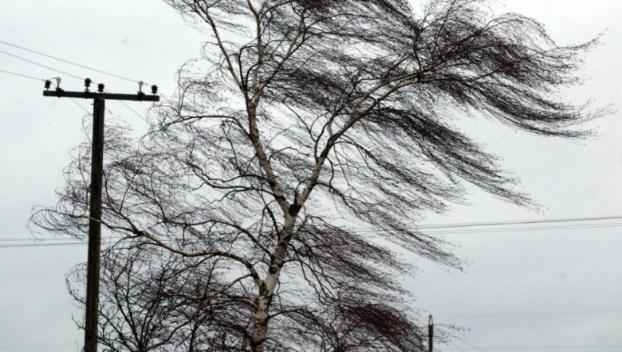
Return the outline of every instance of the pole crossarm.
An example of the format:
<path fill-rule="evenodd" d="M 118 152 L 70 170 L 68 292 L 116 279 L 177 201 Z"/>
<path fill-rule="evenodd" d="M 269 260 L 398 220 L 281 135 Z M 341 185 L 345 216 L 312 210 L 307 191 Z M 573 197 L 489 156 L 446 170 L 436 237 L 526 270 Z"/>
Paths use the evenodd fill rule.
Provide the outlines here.
<path fill-rule="evenodd" d="M 144 101 L 152 102 L 156 102 L 160 101 L 160 97 L 158 95 L 138 94 L 130 94 L 108 93 L 77 91 L 51 90 L 43 90 L 43 96 L 52 97 L 56 97 L 60 98 L 63 97 L 76 98 L 91 99 L 114 100 Z"/>

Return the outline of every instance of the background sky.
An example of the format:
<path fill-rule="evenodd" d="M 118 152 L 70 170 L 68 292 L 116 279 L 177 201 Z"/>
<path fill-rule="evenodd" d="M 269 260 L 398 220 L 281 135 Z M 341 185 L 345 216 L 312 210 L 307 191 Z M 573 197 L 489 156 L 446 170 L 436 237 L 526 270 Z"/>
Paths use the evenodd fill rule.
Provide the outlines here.
<path fill-rule="evenodd" d="M 413 256 L 419 270 L 415 277 L 404 278 L 405 284 L 414 294 L 423 325 L 431 313 L 438 324 L 455 324 L 465 329 L 448 345 L 438 345 L 438 351 L 506 350 L 553 351 L 622 351 L 622 231 L 619 220 L 569 227 L 568 223 L 490 228 L 465 228 L 448 230 L 440 236 L 453 244 L 456 254 L 467 261 L 463 271 L 447 270 Z M 75 351 L 83 339 L 72 320 L 83 313 L 73 304 L 65 288 L 64 276 L 76 264 L 86 261 L 86 246 L 9 247 L 14 244 L 33 244 L 27 225 L 32 206 L 55 204 L 54 190 L 63 185 L 62 170 L 70 161 L 71 150 L 83 140 L 82 118 L 91 108 L 88 102 L 42 97 L 42 82 L 0 72 L 0 197 L 0 351 Z M 205 35 L 185 24 L 179 15 L 160 1 L 3 0 L 0 6 L 0 41 L 16 44 L 130 78 L 159 84 L 163 96 L 175 89 L 175 71 L 186 60 L 197 56 Z M 622 173 L 622 123 L 618 112 L 587 124 L 598 136 L 577 142 L 524 135 L 487 119 L 476 120 L 468 131 L 503 159 L 503 165 L 522 180 L 522 187 L 542 206 L 540 210 L 517 208 L 475 191 L 469 195 L 470 204 L 455 207 L 445 214 L 423 216 L 427 224 L 612 216 L 622 215 L 622 191 L 619 180 Z M 602 44 L 587 55 L 585 69 L 580 73 L 586 84 L 563 92 L 576 104 L 592 98 L 596 107 L 612 104 L 621 109 L 622 7 L 615 0 L 571 1 L 504 0 L 491 3 L 496 12 L 514 11 L 539 19 L 562 45 L 586 41 L 602 33 Z M 63 77 L 62 88 L 81 90 L 81 81 L 8 55 L 16 55 L 80 76 L 104 82 L 111 92 L 136 92 L 136 84 L 56 62 L 0 43 L 0 69 L 40 78 Z M 141 118 L 149 104 L 127 102 L 132 110 L 116 102 L 108 102 L 109 114 L 120 117 L 140 131 L 147 125 Z"/>

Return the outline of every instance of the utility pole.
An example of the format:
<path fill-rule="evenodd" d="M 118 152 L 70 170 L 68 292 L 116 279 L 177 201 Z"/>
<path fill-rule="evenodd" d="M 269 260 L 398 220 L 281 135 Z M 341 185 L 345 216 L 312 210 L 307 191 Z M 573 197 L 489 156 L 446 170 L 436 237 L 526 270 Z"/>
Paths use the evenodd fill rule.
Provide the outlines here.
<path fill-rule="evenodd" d="M 91 81 L 88 77 L 85 81 L 85 91 L 79 92 L 64 91 L 60 87 L 60 79 L 57 79 L 56 89 L 50 90 L 51 83 L 48 79 L 45 84 L 44 96 L 61 98 L 61 97 L 93 99 L 93 118 L 90 189 L 87 276 L 85 324 L 84 347 L 84 352 L 97 352 L 98 328 L 98 309 L 100 270 L 101 228 L 102 202 L 102 183 L 103 165 L 105 100 L 121 100 L 157 102 L 160 98 L 157 94 L 157 86 L 151 86 L 151 96 L 142 92 L 143 82 L 139 82 L 139 92 L 135 94 L 116 94 L 104 92 L 104 85 L 99 83 L 97 92 L 89 92 Z"/>
<path fill-rule="evenodd" d="M 429 315 L 428 326 L 428 352 L 433 352 L 433 348 L 434 330 L 434 326 L 433 319 L 432 315 Z"/>

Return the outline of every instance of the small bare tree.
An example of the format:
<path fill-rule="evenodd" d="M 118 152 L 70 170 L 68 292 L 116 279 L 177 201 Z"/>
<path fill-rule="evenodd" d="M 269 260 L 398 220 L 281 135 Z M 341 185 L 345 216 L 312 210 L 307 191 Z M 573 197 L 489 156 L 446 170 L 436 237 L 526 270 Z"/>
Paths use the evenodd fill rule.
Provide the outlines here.
<path fill-rule="evenodd" d="M 199 258 L 184 258 L 153 246 L 145 247 L 138 243 L 133 246 L 119 246 L 123 241 L 103 252 L 100 303 L 99 343 L 112 351 L 146 352 L 155 351 L 223 351 L 237 349 L 229 342 L 242 328 L 233 322 L 242 320 L 244 314 L 235 316 L 240 307 L 238 297 L 228 295 L 232 291 L 214 273 L 220 263 Z M 70 274 L 67 281 L 72 298 L 85 305 L 84 291 L 85 273 L 83 265 L 79 265 Z"/>
<path fill-rule="evenodd" d="M 189 284 L 185 283 L 179 286 L 189 269 L 172 261 L 160 260 L 159 252 L 153 249 L 136 250 L 136 249 L 107 249 L 103 254 L 99 318 L 101 322 L 99 326 L 99 343 L 113 351 L 147 352 L 168 349 L 174 344 L 175 333 L 192 323 L 192 319 L 178 313 L 186 308 L 183 289 Z M 85 270 L 81 264 L 68 277 L 69 291 L 76 301 L 85 304 L 84 292 Z M 192 309 L 199 314 L 199 305 L 191 305 Z"/>
<path fill-rule="evenodd" d="M 420 351 L 420 334 L 407 308 L 407 294 L 393 278 L 409 272 L 410 264 L 399 260 L 390 248 L 396 246 L 449 267 L 460 264 L 437 240 L 418 231 L 412 220 L 423 211 L 442 212 L 448 203 L 461 201 L 465 185 L 473 185 L 503 199 L 521 205 L 530 203 L 527 196 L 515 190 L 515 180 L 504 175 L 494 158 L 452 124 L 459 117 L 490 116 L 516 129 L 547 136 L 577 137 L 583 134 L 572 125 L 594 116 L 557 98 L 557 88 L 575 83 L 580 54 L 594 43 L 563 47 L 556 45 L 539 22 L 514 13 L 494 17 L 480 0 L 433 0 L 416 12 L 407 0 L 166 0 L 172 6 L 210 34 L 202 60 L 191 61 L 180 70 L 179 93 L 156 109 L 158 120 L 149 135 L 138 143 L 125 139 L 119 130 L 111 130 L 107 142 L 103 224 L 112 232 L 142 246 L 156 246 L 182 258 L 200 261 L 212 270 L 188 272 L 194 287 L 208 287 L 211 279 L 221 283 L 220 299 L 228 308 L 218 320 L 206 312 L 205 319 L 194 320 L 196 341 L 204 347 L 187 350 L 294 351 Z M 58 207 L 38 212 L 35 222 L 47 229 L 83 235 L 87 217 L 87 174 L 84 153 L 69 168 L 67 188 L 61 192 Z M 110 292 L 144 289 L 110 281 Z M 143 273 L 158 279 L 163 272 L 148 267 Z M 152 295 L 137 294 L 137 299 L 154 300 Z M 197 298 L 195 312 L 203 303 Z M 127 307 L 141 307 L 138 301 Z"/>

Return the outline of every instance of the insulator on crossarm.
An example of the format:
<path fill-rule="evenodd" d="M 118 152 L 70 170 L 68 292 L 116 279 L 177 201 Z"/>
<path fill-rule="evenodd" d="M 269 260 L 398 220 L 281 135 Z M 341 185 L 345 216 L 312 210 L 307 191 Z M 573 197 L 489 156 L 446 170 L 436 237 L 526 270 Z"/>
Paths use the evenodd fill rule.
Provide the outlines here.
<path fill-rule="evenodd" d="M 151 88 L 151 92 L 154 96 L 155 95 L 158 93 L 158 86 L 156 85 L 152 85 Z"/>
<path fill-rule="evenodd" d="M 103 83 L 99 83 L 98 86 L 98 91 L 99 93 L 103 93 L 105 88 L 105 85 Z"/>
<path fill-rule="evenodd" d="M 91 84 L 92 82 L 90 78 L 86 78 L 84 81 L 85 89 L 86 92 L 88 92 Z"/>

